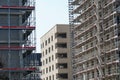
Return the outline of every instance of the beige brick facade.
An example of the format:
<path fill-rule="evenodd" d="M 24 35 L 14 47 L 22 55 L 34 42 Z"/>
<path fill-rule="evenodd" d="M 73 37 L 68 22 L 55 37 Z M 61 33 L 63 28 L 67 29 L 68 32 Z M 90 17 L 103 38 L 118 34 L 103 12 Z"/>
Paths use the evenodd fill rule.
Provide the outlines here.
<path fill-rule="evenodd" d="M 69 25 L 65 24 L 58 24 L 56 25 L 44 35 L 41 38 L 41 49 L 42 55 L 41 62 L 42 60 L 42 65 L 41 70 L 42 68 L 42 74 L 41 76 L 42 80 L 72 80 L 71 69 L 71 61 L 70 57 L 71 59 L 70 52 L 70 37 L 69 33 L 70 35 Z"/>

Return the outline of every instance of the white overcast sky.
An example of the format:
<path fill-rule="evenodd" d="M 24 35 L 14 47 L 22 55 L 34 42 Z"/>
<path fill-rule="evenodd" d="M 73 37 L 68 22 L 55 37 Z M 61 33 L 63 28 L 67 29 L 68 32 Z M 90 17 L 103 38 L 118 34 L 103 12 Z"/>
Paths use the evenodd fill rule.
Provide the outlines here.
<path fill-rule="evenodd" d="M 37 26 L 36 31 L 36 36 L 37 44 L 36 49 L 37 47 L 37 52 L 41 52 L 40 49 L 40 37 L 42 36 L 55 25 L 58 24 L 68 24 L 69 20 L 68 19 L 68 0 L 36 0 L 36 28 Z"/>

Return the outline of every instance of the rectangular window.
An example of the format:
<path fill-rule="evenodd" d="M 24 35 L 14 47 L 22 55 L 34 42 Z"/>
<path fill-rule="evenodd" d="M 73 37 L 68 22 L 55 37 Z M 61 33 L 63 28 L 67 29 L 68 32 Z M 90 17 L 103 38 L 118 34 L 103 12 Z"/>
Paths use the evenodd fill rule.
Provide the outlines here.
<path fill-rule="evenodd" d="M 49 76 L 49 80 L 51 80 L 51 76 Z"/>
<path fill-rule="evenodd" d="M 65 33 L 56 33 L 55 36 L 55 38 L 66 38 L 67 36 L 67 34 Z"/>
<path fill-rule="evenodd" d="M 54 70 L 54 65 L 52 65 L 52 70 Z"/>
<path fill-rule="evenodd" d="M 53 44 L 52 46 L 52 52 L 53 50 Z"/>
<path fill-rule="evenodd" d="M 48 43 L 50 43 L 50 38 L 48 38 Z"/>
<path fill-rule="evenodd" d="M 51 41 L 53 41 L 53 36 L 51 36 Z"/>
<path fill-rule="evenodd" d="M 51 62 L 51 57 L 49 57 L 49 62 Z"/>
<path fill-rule="evenodd" d="M 46 80 L 48 80 L 48 77 L 46 77 Z"/>
<path fill-rule="evenodd" d="M 47 39 L 45 42 L 45 45 L 47 45 Z"/>
<path fill-rule="evenodd" d="M 48 63 L 48 59 L 46 59 L 46 65 Z"/>
<path fill-rule="evenodd" d="M 50 46 L 48 51 L 49 51 L 50 54 Z"/>
<path fill-rule="evenodd" d="M 46 73 L 48 73 L 48 68 L 46 68 Z"/>
<path fill-rule="evenodd" d="M 54 80 L 54 75 L 52 75 L 52 77 L 53 79 L 51 80 Z"/>
<path fill-rule="evenodd" d="M 49 72 L 51 72 L 51 66 L 49 66 Z"/>
<path fill-rule="evenodd" d="M 52 54 L 52 60 L 54 60 L 54 56 Z"/>
<path fill-rule="evenodd" d="M 47 54 L 47 48 L 46 50 L 46 56 Z"/>

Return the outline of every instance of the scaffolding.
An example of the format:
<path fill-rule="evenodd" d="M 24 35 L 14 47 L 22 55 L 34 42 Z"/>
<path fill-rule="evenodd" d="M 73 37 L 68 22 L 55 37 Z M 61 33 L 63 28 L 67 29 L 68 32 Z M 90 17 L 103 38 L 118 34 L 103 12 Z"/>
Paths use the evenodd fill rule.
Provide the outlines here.
<path fill-rule="evenodd" d="M 69 2 L 69 18 L 71 30 L 71 49 L 73 57 L 73 80 L 120 80 L 120 66 L 119 62 L 120 56 L 119 47 L 119 38 L 120 14 L 120 1 L 118 0 L 68 0 Z"/>
<path fill-rule="evenodd" d="M 25 58 L 26 57 L 32 53 L 34 53 L 36 52 L 35 48 L 36 50 L 35 44 L 36 46 L 35 35 L 35 0 L 0 0 L 0 37 L 1 35 L 0 40 L 0 79 L 5 80 L 26 80 L 25 78 L 27 74 L 33 72 L 38 69 L 35 68 L 35 66 L 24 66 L 25 64 L 24 60 Z"/>

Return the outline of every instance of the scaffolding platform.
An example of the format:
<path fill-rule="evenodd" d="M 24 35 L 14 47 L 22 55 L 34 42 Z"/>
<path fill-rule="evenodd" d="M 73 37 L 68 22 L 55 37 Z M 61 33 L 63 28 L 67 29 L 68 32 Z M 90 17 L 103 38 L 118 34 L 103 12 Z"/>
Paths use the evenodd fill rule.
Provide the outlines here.
<path fill-rule="evenodd" d="M 27 46 L 23 47 L 19 46 L 9 46 L 11 47 L 5 46 L 0 46 L 0 50 L 10 50 L 8 49 L 13 50 L 35 50 L 35 47 L 31 46 Z"/>
<path fill-rule="evenodd" d="M 5 5 L 7 6 L 0 6 L 0 8 L 5 9 L 16 9 L 29 10 L 34 10 L 36 8 L 33 6 L 9 6 Z"/>
<path fill-rule="evenodd" d="M 33 26 L 0 26 L 0 29 L 19 29 L 22 30 L 20 29 L 30 30 L 34 30 L 36 28 Z"/>
<path fill-rule="evenodd" d="M 19 71 L 17 72 L 24 71 L 22 72 L 29 71 L 35 71 L 37 69 L 35 68 L 0 68 L 0 71 L 9 71 L 14 72 Z"/>

